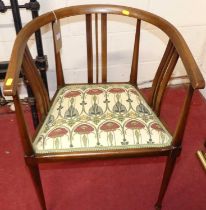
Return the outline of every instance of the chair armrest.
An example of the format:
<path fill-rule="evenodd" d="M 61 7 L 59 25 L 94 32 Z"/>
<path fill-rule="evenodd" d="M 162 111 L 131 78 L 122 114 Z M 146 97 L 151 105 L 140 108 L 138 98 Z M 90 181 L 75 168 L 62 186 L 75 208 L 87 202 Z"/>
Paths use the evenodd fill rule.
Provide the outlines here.
<path fill-rule="evenodd" d="M 5 96 L 12 96 L 16 95 L 17 86 L 19 78 L 21 66 L 22 64 L 24 53 L 26 45 L 26 41 L 25 43 L 23 42 L 22 44 L 22 37 L 18 35 L 14 45 L 11 56 L 8 68 L 4 82 L 3 87 L 3 92 Z"/>
<path fill-rule="evenodd" d="M 176 36 L 174 37 L 175 41 L 177 40 L 176 44 L 175 45 L 177 51 L 183 63 L 187 73 L 192 85 L 193 89 L 202 89 L 205 87 L 205 83 L 204 79 L 196 62 L 189 48 L 179 31 L 178 32 L 176 28 Z"/>

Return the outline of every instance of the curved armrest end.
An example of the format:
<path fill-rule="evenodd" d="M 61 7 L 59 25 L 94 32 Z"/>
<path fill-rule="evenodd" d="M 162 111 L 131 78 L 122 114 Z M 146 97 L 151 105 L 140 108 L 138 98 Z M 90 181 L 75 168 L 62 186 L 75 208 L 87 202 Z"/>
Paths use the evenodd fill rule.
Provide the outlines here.
<path fill-rule="evenodd" d="M 194 90 L 195 89 L 204 89 L 205 85 L 205 81 L 201 72 L 193 57 L 192 56 L 190 61 L 195 65 L 189 65 L 191 64 L 186 62 L 184 63 L 184 60 L 182 60 L 183 62 L 183 64 L 185 64 L 186 71 L 187 71 L 189 79 L 190 79 L 191 84 Z M 191 67 L 188 67 L 189 66 Z"/>
<path fill-rule="evenodd" d="M 205 81 L 201 72 L 190 50 L 188 46 L 180 33 L 176 30 L 177 34 L 177 38 L 175 46 L 178 53 L 182 61 L 187 73 L 193 89 L 203 89 L 205 86 Z"/>
<path fill-rule="evenodd" d="M 5 96 L 15 96 L 17 91 L 16 92 L 17 87 L 17 83 L 15 79 L 16 78 L 10 77 L 8 76 L 8 72 L 7 75 L 4 81 L 3 88 L 3 92 Z"/>
<path fill-rule="evenodd" d="M 198 81 L 194 84 L 192 84 L 192 87 L 195 89 L 204 89 L 205 87 L 205 83 L 204 79 Z"/>
<path fill-rule="evenodd" d="M 24 39 L 20 36 L 21 32 L 18 34 L 13 47 L 12 52 L 10 59 L 8 68 L 4 82 L 3 87 L 3 92 L 5 96 L 12 96 L 16 95 L 19 78 L 21 67 L 25 50 L 26 44 L 26 40 L 24 43 Z"/>

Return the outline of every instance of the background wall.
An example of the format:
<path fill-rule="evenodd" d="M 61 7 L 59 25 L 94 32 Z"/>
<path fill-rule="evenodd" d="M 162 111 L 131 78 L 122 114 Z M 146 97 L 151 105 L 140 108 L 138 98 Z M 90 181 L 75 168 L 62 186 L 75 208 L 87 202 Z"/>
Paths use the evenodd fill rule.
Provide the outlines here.
<path fill-rule="evenodd" d="M 200 0 L 196 1 L 192 0 L 140 0 L 109 0 L 60 0 L 39 0 L 41 7 L 40 14 L 62 7 L 81 4 L 100 3 L 117 4 L 135 7 L 149 11 L 163 17 L 175 25 L 183 35 L 187 42 L 206 80 L 206 15 L 205 11 L 206 5 L 206 0 Z M 115 81 L 119 80 L 123 81 L 128 80 L 133 48 L 135 27 L 135 21 L 131 20 L 126 17 L 119 18 L 110 15 L 108 26 L 108 59 L 109 81 Z M 62 53 L 63 65 L 67 82 L 86 82 L 86 51 L 85 26 L 84 17 L 75 17 L 61 21 L 62 28 L 63 46 Z M 162 55 L 167 43 L 167 37 L 159 30 L 145 23 L 142 25 L 139 67 L 139 74 L 138 83 L 142 86 L 150 86 L 150 81 L 153 77 L 160 61 Z M 15 37 L 15 33 L 11 11 L 7 11 L 4 15 L 0 13 L 0 61 L 4 61 L 9 59 L 12 47 Z M 48 77 L 51 96 L 55 89 L 55 77 L 52 40 L 52 35 L 49 31 L 50 26 L 46 26 L 42 31 L 43 35 L 43 42 L 45 53 L 48 57 L 49 64 Z M 185 75 L 185 71 L 181 62 L 179 61 L 173 76 L 178 76 Z M 31 12 L 21 9 L 22 19 L 24 24 L 31 20 Z M 29 43 L 32 50 L 32 54 L 36 57 L 36 52 L 34 40 L 32 37 Z M 25 4 L 28 0 L 19 0 L 19 4 Z M 3 0 L 6 5 L 10 4 L 10 0 Z M 26 94 L 24 88 L 20 85 L 22 89 L 22 95 Z M 119 23 L 121 19 L 126 21 L 124 24 Z M 206 88 L 202 92 L 206 98 Z M 179 79 L 173 83 L 181 82 Z"/>

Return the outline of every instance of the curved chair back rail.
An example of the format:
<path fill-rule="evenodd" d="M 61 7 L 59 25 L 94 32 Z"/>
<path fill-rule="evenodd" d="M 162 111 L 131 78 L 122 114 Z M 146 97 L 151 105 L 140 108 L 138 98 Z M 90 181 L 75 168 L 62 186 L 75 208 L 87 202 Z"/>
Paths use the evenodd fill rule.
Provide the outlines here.
<path fill-rule="evenodd" d="M 128 7 L 113 5 L 83 5 L 59 9 L 40 16 L 29 23 L 19 32 L 14 44 L 8 69 L 4 85 L 4 94 L 8 96 L 13 96 L 16 110 L 18 126 L 20 131 L 22 144 L 24 148 L 26 162 L 30 169 L 42 207 L 42 209 L 46 209 L 40 177 L 39 173 L 38 164 L 44 162 L 48 162 L 61 161 L 74 158 L 111 157 L 151 156 L 166 155 L 168 156 L 165 172 L 160 192 L 156 206 L 157 210 L 161 208 L 161 203 L 167 187 L 176 159 L 180 152 L 183 135 L 193 93 L 195 89 L 204 88 L 205 82 L 195 61 L 186 43 L 181 35 L 175 27 L 165 20 L 158 16 L 145 11 Z M 33 33 L 38 30 L 43 26 L 51 23 L 53 27 L 54 20 L 77 15 L 85 15 L 86 25 L 87 59 L 88 83 L 92 84 L 94 80 L 98 83 L 99 58 L 98 53 L 99 48 L 98 31 L 98 17 L 101 16 L 101 68 L 102 72 L 101 79 L 102 83 L 107 83 L 107 15 L 110 14 L 128 16 L 137 20 L 133 54 L 129 84 L 137 87 L 139 47 L 141 28 L 141 22 L 144 21 L 150 23 L 163 31 L 168 36 L 169 40 L 165 51 L 158 68 L 152 84 L 152 93 L 149 102 L 151 109 L 159 116 L 163 96 L 175 66 L 179 58 L 182 60 L 190 82 L 187 86 L 187 91 L 175 131 L 172 136 L 172 143 L 168 146 L 156 148 L 126 149 L 119 150 L 97 151 L 89 152 L 85 151 L 81 152 L 69 152 L 36 154 L 33 147 L 33 140 L 36 136 L 32 138 L 28 131 L 27 125 L 25 121 L 18 94 L 17 87 L 21 67 L 23 67 L 23 71 L 30 84 L 36 100 L 38 110 L 41 116 L 42 120 L 46 118 L 50 107 L 50 101 L 47 93 L 27 46 L 27 42 Z M 54 44 L 54 51 L 56 67 L 57 85 L 59 89 L 65 85 L 61 57 Z M 92 14 L 95 18 L 95 25 L 96 69 L 96 79 L 93 78 L 93 51 Z M 38 135 L 38 128 L 35 134 Z"/>
<path fill-rule="evenodd" d="M 54 12 L 49 12 L 37 18 L 26 25 L 17 36 L 13 49 L 6 79 L 13 78 L 13 82 L 9 85 L 4 87 L 4 95 L 15 95 L 16 91 L 17 83 L 22 62 L 27 42 L 31 35 L 37 30 L 43 26 L 54 21 L 57 17 L 57 19 L 61 19 L 67 17 L 78 15 L 89 14 L 101 14 L 105 15 L 108 14 L 125 15 L 123 11 L 128 11 L 127 16 L 135 18 L 152 24 L 159 28 L 167 34 L 173 46 L 182 60 L 187 72 L 193 88 L 195 89 L 200 88 L 204 88 L 204 80 L 194 59 L 189 49 L 182 36 L 174 26 L 167 21 L 158 16 L 142 10 L 126 7 L 121 6 L 103 5 L 83 5 L 81 6 L 74 6 L 56 10 Z M 54 15 L 55 12 L 56 18 Z"/>

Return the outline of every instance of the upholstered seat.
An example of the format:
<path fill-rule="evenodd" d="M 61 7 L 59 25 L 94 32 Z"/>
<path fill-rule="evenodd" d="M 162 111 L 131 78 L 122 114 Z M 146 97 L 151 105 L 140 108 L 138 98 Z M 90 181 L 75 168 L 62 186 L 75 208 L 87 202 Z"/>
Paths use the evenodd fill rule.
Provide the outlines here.
<path fill-rule="evenodd" d="M 69 85 L 60 89 L 55 99 L 48 115 L 33 144 L 34 149 L 36 153 L 64 152 L 104 150 L 157 147 L 164 147 L 170 145 L 172 138 L 171 136 L 151 109 L 136 88 L 129 84 L 111 84 L 103 85 L 98 84 L 94 85 Z"/>

